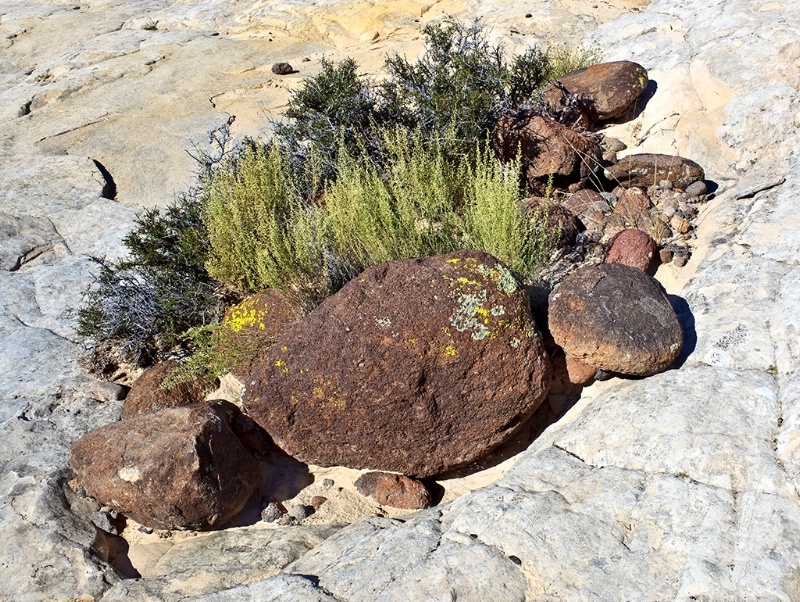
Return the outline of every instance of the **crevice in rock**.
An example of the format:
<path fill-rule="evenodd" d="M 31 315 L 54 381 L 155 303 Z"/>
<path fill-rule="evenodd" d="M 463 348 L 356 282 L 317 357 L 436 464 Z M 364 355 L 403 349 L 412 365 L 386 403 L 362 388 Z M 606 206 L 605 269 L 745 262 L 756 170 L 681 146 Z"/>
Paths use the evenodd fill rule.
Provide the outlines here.
<path fill-rule="evenodd" d="M 117 195 L 117 186 L 112 176 L 105 166 L 96 159 L 91 159 L 103 177 L 105 182 L 101 194 L 102 197 L 110 200 L 115 200 Z"/>
<path fill-rule="evenodd" d="M 36 246 L 17 258 L 17 260 L 13 266 L 8 270 L 12 272 L 18 271 L 22 266 L 32 261 L 44 253 L 53 249 L 54 245 L 52 244 L 45 244 Z"/>
<path fill-rule="evenodd" d="M 17 114 L 17 117 L 23 117 L 28 115 L 31 113 L 31 109 L 32 101 L 30 100 L 26 102 L 20 107 L 20 108 Z"/>
<path fill-rule="evenodd" d="M 593 468 L 598 468 L 598 467 L 588 462 L 573 452 L 553 442 L 552 447 L 553 447 L 580 461 L 582 463 Z"/>

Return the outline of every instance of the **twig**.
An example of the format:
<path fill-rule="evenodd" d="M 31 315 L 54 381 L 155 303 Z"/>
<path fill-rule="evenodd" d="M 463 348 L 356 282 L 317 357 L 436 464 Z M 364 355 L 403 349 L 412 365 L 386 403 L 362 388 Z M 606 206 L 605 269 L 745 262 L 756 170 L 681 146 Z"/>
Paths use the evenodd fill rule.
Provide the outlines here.
<path fill-rule="evenodd" d="M 741 193 L 737 194 L 734 194 L 733 198 L 737 200 L 740 199 L 744 199 L 754 197 L 757 193 L 782 185 L 785 181 L 785 177 L 780 177 L 757 186 L 747 189 Z"/>

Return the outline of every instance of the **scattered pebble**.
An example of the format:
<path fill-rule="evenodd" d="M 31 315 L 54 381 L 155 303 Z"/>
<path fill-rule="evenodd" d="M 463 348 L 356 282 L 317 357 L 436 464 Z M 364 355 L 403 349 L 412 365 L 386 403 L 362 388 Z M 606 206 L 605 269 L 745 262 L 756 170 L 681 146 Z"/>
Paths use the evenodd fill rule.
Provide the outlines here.
<path fill-rule="evenodd" d="M 287 514 L 278 519 L 277 524 L 280 526 L 287 526 L 293 524 L 296 520 L 291 516 Z"/>
<path fill-rule="evenodd" d="M 707 187 L 704 181 L 698 180 L 689 185 L 684 192 L 690 197 L 699 197 L 707 193 Z"/>
<path fill-rule="evenodd" d="M 532 18 L 533 15 L 531 13 L 527 13 L 525 16 L 525 18 Z"/>
<path fill-rule="evenodd" d="M 301 521 L 309 516 L 314 513 L 314 509 L 312 506 L 308 506 L 299 504 L 290 509 L 288 512 L 288 516 L 293 517 L 297 522 Z"/>
<path fill-rule="evenodd" d="M 323 496 L 313 496 L 310 501 L 310 505 L 317 511 L 327 500 L 327 498 Z"/>
<path fill-rule="evenodd" d="M 146 534 L 151 534 L 153 533 L 153 529 L 149 527 L 143 525 L 139 525 L 138 531 Z"/>
<path fill-rule="evenodd" d="M 334 486 L 334 482 L 332 479 L 326 478 L 322 480 L 322 486 L 325 488 L 329 488 Z"/>

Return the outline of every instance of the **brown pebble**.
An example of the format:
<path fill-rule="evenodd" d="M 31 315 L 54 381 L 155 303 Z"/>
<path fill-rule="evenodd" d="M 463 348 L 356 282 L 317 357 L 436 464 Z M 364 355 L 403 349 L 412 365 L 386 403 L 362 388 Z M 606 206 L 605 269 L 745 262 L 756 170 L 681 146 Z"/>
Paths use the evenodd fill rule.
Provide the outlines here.
<path fill-rule="evenodd" d="M 676 255 L 673 260 L 673 264 L 677 267 L 681 267 L 685 266 L 688 260 L 688 257 L 684 255 Z"/>
<path fill-rule="evenodd" d="M 313 496 L 310 501 L 310 505 L 316 510 L 326 502 L 328 498 L 324 496 Z"/>
<path fill-rule="evenodd" d="M 662 264 L 670 263 L 673 259 L 674 254 L 672 250 L 664 248 L 659 251 L 660 260 Z"/>

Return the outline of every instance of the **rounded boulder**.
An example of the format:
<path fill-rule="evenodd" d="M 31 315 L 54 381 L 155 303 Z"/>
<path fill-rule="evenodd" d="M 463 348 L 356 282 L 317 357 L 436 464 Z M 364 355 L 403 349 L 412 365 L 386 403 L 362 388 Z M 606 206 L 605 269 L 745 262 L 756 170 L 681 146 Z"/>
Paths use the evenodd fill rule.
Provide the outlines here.
<path fill-rule="evenodd" d="M 646 376 L 666 370 L 678 356 L 682 347 L 683 335 L 679 320 L 660 285 L 643 271 L 629 265 L 604 263 L 580 268 L 563 280 L 550 294 L 548 321 L 551 333 L 556 343 L 563 348 L 568 359 L 574 359 L 592 368 L 625 375 Z"/>
<path fill-rule="evenodd" d="M 259 363 L 245 383 L 244 403 L 249 413 L 286 453 L 311 464 L 391 471 L 417 477 L 432 476 L 472 462 L 509 439 L 544 400 L 550 383 L 550 363 L 531 318 L 526 295 L 507 269 L 491 255 L 471 250 L 447 255 L 379 264 L 366 270 L 292 328 Z"/>

